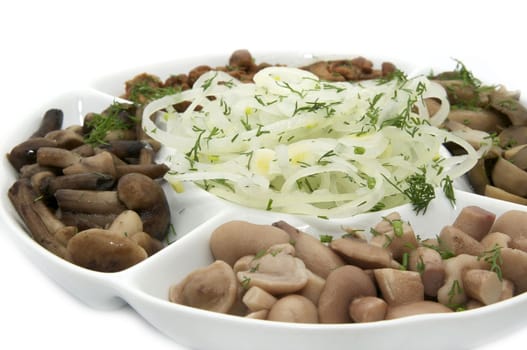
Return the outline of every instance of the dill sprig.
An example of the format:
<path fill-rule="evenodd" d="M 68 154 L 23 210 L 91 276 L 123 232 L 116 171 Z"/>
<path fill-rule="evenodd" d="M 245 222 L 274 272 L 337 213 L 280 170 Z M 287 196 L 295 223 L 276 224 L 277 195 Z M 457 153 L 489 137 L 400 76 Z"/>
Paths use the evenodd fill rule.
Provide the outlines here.
<path fill-rule="evenodd" d="M 126 112 L 130 105 L 116 102 L 114 102 L 108 109 L 99 114 L 94 113 L 90 119 L 86 121 L 86 125 L 91 130 L 84 137 L 85 143 L 95 146 L 106 144 L 105 138 L 108 132 L 118 130 L 124 130 L 131 129 L 134 125 L 135 120 L 128 115 L 128 121 L 121 117 L 121 112 Z"/>

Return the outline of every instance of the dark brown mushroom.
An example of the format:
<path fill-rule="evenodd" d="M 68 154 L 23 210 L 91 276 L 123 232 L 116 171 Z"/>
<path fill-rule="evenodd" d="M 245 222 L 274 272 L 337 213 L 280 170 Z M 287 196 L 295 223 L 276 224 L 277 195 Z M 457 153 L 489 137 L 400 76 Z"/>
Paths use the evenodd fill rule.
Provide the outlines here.
<path fill-rule="evenodd" d="M 159 183 L 147 176 L 137 173 L 130 173 L 121 177 L 117 185 L 117 191 L 119 199 L 128 209 L 135 210 L 140 216 L 143 222 L 144 230 L 155 238 L 161 240 L 164 238 L 169 228 L 171 215 L 169 206 L 164 191 Z"/>
<path fill-rule="evenodd" d="M 493 91 L 490 95 L 490 105 L 495 109 L 501 112 L 507 116 L 511 123 L 515 126 L 523 126 L 527 125 L 527 109 L 519 100 L 519 94 L 516 92 L 512 92 L 507 90 L 503 87 L 501 87 L 497 90 Z"/>
<path fill-rule="evenodd" d="M 52 131 L 60 129 L 62 127 L 63 119 L 64 115 L 62 110 L 58 109 L 50 109 L 45 112 L 38 129 L 32 134 L 31 138 L 38 137 L 44 137 L 48 133 Z"/>
<path fill-rule="evenodd" d="M 13 167 L 18 171 L 25 165 L 29 165 L 35 163 L 37 158 L 37 153 L 40 148 L 45 147 L 56 147 L 57 145 L 56 141 L 44 138 L 45 137 L 34 137 L 17 145 L 8 153 L 7 157 Z"/>
<path fill-rule="evenodd" d="M 20 216 L 27 227 L 31 235 L 35 241 L 51 252 L 63 258 L 68 259 L 68 254 L 66 248 L 54 235 L 56 231 L 64 226 L 43 203 L 42 201 L 39 201 L 28 179 L 18 179 L 10 188 L 8 194 L 9 198 L 15 209 Z"/>

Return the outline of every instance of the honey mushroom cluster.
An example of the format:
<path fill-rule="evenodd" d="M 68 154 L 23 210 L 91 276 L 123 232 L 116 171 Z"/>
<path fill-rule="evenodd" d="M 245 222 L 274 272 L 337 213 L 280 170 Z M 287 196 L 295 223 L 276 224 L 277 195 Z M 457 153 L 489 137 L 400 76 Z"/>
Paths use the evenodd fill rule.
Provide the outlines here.
<path fill-rule="evenodd" d="M 477 206 L 468 206 L 463 209 L 452 224 L 442 227 L 435 239 L 420 240 L 409 223 L 403 221 L 397 211 L 387 215 L 371 229 L 373 236 L 368 241 L 363 234 L 352 230 L 338 238 L 320 240 L 282 221 L 265 226 L 244 221 L 232 221 L 222 224 L 212 232 L 209 243 L 214 262 L 208 266 L 192 271 L 181 281 L 169 287 L 168 298 L 171 302 L 212 311 L 265 320 L 304 323 L 332 323 L 369 322 L 392 319 L 419 314 L 460 311 L 489 305 L 527 291 L 527 245 L 527 212 L 511 210 L 496 218 L 495 214 Z"/>
<path fill-rule="evenodd" d="M 9 188 L 8 196 L 35 241 L 54 254 L 80 266 L 99 271 L 110 272 L 118 271 L 134 265 L 161 249 L 170 224 L 170 209 L 159 181 L 168 169 L 166 165 L 155 163 L 155 156 L 161 145 L 144 134 L 137 116 L 140 111 L 133 104 L 115 103 L 99 114 L 87 113 L 82 125 L 73 125 L 63 129 L 63 110 L 51 109 L 44 114 L 39 128 L 25 141 L 13 148 L 7 156 L 18 175 L 18 180 Z"/>

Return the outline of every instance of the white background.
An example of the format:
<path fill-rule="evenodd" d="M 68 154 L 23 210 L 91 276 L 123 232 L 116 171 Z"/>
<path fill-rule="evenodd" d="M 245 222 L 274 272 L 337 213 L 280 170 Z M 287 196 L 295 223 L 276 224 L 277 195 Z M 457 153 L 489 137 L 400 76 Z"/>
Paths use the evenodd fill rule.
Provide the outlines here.
<path fill-rule="evenodd" d="M 525 14 L 518 1 L 362 1 L 247 1 L 71 1 L 47 1 L 13 1 L 10 5 L 3 4 L 0 13 L 0 88 L 2 122 L 15 121 L 17 114 L 46 101 L 51 96 L 82 86 L 90 79 L 144 64 L 167 61 L 178 57 L 212 53 L 228 55 L 235 49 L 246 48 L 252 51 L 343 52 L 410 58 L 418 62 L 436 58 L 459 58 L 491 83 L 504 83 L 513 90 L 527 86 L 525 43 Z M 28 261 L 0 226 L 0 349 L 29 348 L 82 349 L 122 347 L 161 349 L 182 349 L 148 324 L 129 307 L 114 311 L 99 311 L 91 309 L 64 291 Z M 519 348 L 527 340 L 527 329 L 489 346 L 484 349 Z"/>

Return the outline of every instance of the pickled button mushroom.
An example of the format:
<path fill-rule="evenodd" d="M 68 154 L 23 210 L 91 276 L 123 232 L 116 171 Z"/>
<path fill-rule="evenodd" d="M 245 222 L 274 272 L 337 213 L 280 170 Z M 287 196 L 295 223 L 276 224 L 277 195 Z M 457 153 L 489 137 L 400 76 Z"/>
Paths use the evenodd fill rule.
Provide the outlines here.
<path fill-rule="evenodd" d="M 249 266 L 250 270 L 237 272 L 238 279 L 243 286 L 247 288 L 257 286 L 269 293 L 275 295 L 297 292 L 306 286 L 308 279 L 308 274 L 304 263 L 299 259 L 283 251 L 270 249 L 261 256 L 255 257 Z"/>
<path fill-rule="evenodd" d="M 275 302 L 269 312 L 267 318 L 268 320 L 285 322 L 306 323 L 318 323 L 318 317 L 317 308 L 312 301 L 302 296 L 293 294 L 284 297 Z"/>
<path fill-rule="evenodd" d="M 225 262 L 218 260 L 206 267 L 195 270 L 179 283 L 171 287 L 169 293 L 169 300 L 175 303 L 216 312 L 227 313 L 235 303 L 237 295 L 237 280 L 231 267 Z"/>
<path fill-rule="evenodd" d="M 267 249 L 274 244 L 285 243 L 289 243 L 289 237 L 287 233 L 280 229 L 269 225 L 260 225 L 242 221 L 235 220 L 223 224 L 216 228 L 212 234 L 210 240 L 210 245 L 211 251 L 215 259 L 224 261 L 232 266 L 240 258 L 244 256 L 257 254 L 257 253 Z"/>
<path fill-rule="evenodd" d="M 376 296 L 377 292 L 373 282 L 369 276 L 361 269 L 355 266 L 349 265 L 345 265 L 334 270 L 329 274 L 322 292 L 320 296 L 318 305 L 319 319 L 320 323 L 346 323 L 351 321 L 348 310 L 350 303 L 355 299 L 359 297 Z"/>

